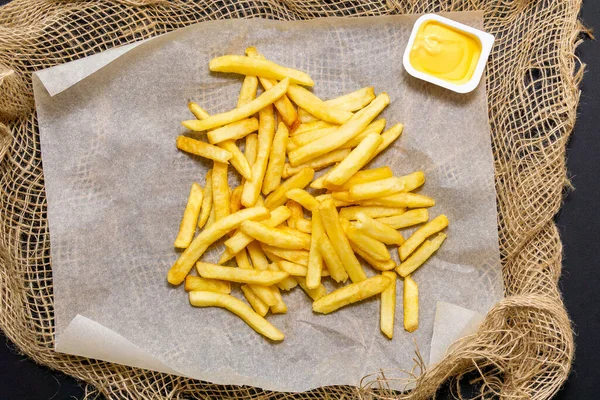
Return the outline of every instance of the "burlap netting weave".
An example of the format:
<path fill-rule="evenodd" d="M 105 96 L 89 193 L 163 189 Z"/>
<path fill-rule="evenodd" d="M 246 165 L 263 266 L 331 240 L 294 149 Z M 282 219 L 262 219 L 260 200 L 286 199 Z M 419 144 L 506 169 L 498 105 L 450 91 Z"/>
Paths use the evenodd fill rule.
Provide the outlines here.
<path fill-rule="evenodd" d="M 482 375 L 482 393 L 488 397 L 549 399 L 567 378 L 573 355 L 572 330 L 557 285 L 561 270 L 561 242 L 552 217 L 558 212 L 566 180 L 565 147 L 575 120 L 582 69 L 574 53 L 581 29 L 577 18 L 582 0 L 389 0 L 383 3 L 375 0 L 235 1 L 85 1 L 15 0 L 0 9 L 0 279 L 1 298 L 0 327 L 21 350 L 36 361 L 85 381 L 88 396 L 101 393 L 110 398 L 335 398 L 391 396 L 384 391 L 371 390 L 381 384 L 365 378 L 363 388 L 328 387 L 297 395 L 261 391 L 253 388 L 221 386 L 175 376 L 53 352 L 53 293 L 45 192 L 31 82 L 31 72 L 173 30 L 202 20 L 260 17 L 276 19 L 305 19 L 329 16 L 357 16 L 485 9 L 485 29 L 497 37 L 487 70 L 487 92 L 496 174 L 500 242 L 506 298 L 489 312 L 478 333 L 467 338 L 440 363 L 418 376 L 416 389 L 400 398 L 429 399 L 441 383 L 474 371 Z M 385 376 L 399 376 L 391 371 Z"/>

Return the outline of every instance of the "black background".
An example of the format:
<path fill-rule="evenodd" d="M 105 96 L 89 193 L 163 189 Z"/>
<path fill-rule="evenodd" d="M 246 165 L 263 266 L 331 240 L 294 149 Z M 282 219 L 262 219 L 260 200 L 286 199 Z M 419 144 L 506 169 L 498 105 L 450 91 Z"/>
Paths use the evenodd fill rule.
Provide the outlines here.
<path fill-rule="evenodd" d="M 600 354 L 600 258 L 597 250 L 600 237 L 600 212 L 598 206 L 600 202 L 600 163 L 598 159 L 600 155 L 600 47 L 597 42 L 588 39 L 577 49 L 577 54 L 587 66 L 583 82 L 577 122 L 567 151 L 569 176 L 575 189 L 566 193 L 563 207 L 556 219 L 564 246 L 564 268 L 560 284 L 566 305 L 574 324 L 576 349 L 573 370 L 567 383 L 555 398 L 562 400 L 599 398 L 597 386 L 600 381 L 598 358 Z M 26 357 L 19 354 L 14 345 L 0 333 L 0 398 L 5 400 L 50 399 L 82 399 L 84 393 L 80 383 L 72 378 L 38 365 Z M 600 31 L 600 0 L 586 0 L 583 5 L 582 20 L 586 26 Z M 5 4 L 8 0 L 0 0 L 0 4 Z M 449 397 L 442 393 L 441 398 Z"/>

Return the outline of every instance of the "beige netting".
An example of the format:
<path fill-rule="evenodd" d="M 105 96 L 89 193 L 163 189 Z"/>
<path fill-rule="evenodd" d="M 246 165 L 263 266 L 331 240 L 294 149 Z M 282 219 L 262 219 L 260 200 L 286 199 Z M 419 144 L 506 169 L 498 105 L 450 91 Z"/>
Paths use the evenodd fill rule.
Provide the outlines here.
<path fill-rule="evenodd" d="M 474 372 L 481 375 L 482 395 L 514 399 L 528 398 L 541 399 L 551 398 L 568 376 L 573 354 L 572 330 L 557 285 L 561 270 L 561 242 L 552 218 L 559 209 L 566 180 L 565 146 L 574 124 L 582 70 L 574 53 L 581 29 L 577 19 L 582 0 L 377 0 L 231 1 L 103 1 L 15 0 L 0 9 L 0 288 L 2 292 L 0 327 L 21 350 L 36 361 L 88 382 L 87 395 L 102 393 L 111 398 L 287 398 L 293 396 L 240 387 L 229 387 L 53 352 L 53 292 L 43 175 L 31 84 L 31 72 L 202 21 L 214 19 L 262 17 L 277 19 L 305 19 L 329 16 L 354 16 L 484 9 L 486 29 L 497 37 L 488 67 L 487 92 L 495 162 L 498 199 L 500 242 L 507 298 L 491 310 L 477 334 L 467 338 L 438 365 L 426 370 L 418 378 L 416 389 L 402 398 L 430 398 L 442 382 Z M 365 379 L 363 388 L 343 387 L 321 388 L 295 397 L 303 398 L 391 397 L 385 390 L 371 390 L 384 386 L 378 377 Z"/>

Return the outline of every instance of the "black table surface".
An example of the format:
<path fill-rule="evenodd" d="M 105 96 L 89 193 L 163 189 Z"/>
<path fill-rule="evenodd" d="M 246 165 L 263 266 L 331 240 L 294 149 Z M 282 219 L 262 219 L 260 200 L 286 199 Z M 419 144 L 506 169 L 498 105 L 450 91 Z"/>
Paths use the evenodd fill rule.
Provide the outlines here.
<path fill-rule="evenodd" d="M 600 47 L 598 42 L 587 39 L 577 50 L 577 54 L 587 66 L 583 82 L 577 122 L 567 150 L 569 176 L 575 189 L 566 193 L 563 207 L 556 219 L 564 246 L 564 267 L 560 284 L 566 305 L 574 325 L 576 349 L 573 369 L 567 382 L 555 398 L 560 400 L 583 399 L 594 399 L 600 397 L 596 386 L 600 379 L 600 370 L 597 366 L 600 344 L 600 263 L 597 249 L 600 236 L 600 212 L 595 208 L 600 202 L 600 164 L 597 160 L 600 150 Z M 0 347 L 0 398 L 7 400 L 23 400 L 83 398 L 84 391 L 80 383 L 71 377 L 36 364 L 25 356 L 19 354 L 14 345 L 2 335 Z M 600 2 L 596 0 L 585 0 L 581 17 L 587 27 L 600 31 Z M 5 4 L 8 0 L 0 0 L 0 4 Z M 442 393 L 441 398 L 449 397 Z"/>

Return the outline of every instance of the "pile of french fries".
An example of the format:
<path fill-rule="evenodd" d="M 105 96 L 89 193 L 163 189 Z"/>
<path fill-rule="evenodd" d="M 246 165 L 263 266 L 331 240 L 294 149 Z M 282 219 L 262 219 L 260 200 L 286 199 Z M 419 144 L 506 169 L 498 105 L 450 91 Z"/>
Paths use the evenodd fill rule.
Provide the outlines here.
<path fill-rule="evenodd" d="M 288 312 L 281 293 L 299 285 L 313 301 L 312 311 L 325 314 L 376 295 L 381 294 L 380 328 L 387 337 L 393 338 L 395 316 L 396 282 L 398 275 L 404 280 L 404 328 L 410 332 L 418 328 L 418 286 L 411 276 L 441 245 L 447 236 L 441 232 L 448 224 L 446 216 L 440 215 L 430 220 L 428 209 L 436 204 L 432 198 L 412 192 L 424 185 L 425 175 L 421 170 L 405 176 L 395 176 L 389 167 L 363 169 L 366 165 L 395 141 L 402 134 L 403 124 L 397 124 L 384 131 L 387 122 L 377 117 L 391 100 L 385 92 L 375 96 L 372 86 L 324 102 L 304 87 L 315 84 L 305 72 L 281 66 L 265 59 L 254 47 L 249 47 L 245 56 L 227 55 L 210 60 L 210 71 L 245 75 L 236 109 L 211 116 L 196 103 L 188 103 L 195 119 L 181 122 L 190 131 L 206 133 L 207 142 L 180 135 L 175 143 L 180 150 L 212 160 L 215 164 L 207 174 L 205 188 L 193 182 L 178 234 L 174 245 L 183 251 L 168 273 L 168 281 L 175 286 L 185 282 L 191 305 L 198 307 L 222 307 L 239 316 L 257 332 L 274 341 L 283 340 L 284 334 L 265 319 L 265 315 Z M 217 265 L 200 260 L 206 249 L 225 236 L 225 249 Z M 230 165 L 241 177 L 241 184 L 231 190 L 228 184 Z M 328 293 L 321 281 L 326 278 L 341 283 L 352 282 Z M 249 305 L 231 295 L 231 282 L 241 284 L 241 291 Z M 399 230 L 422 224 L 406 241 Z M 359 258 L 374 269 L 375 275 L 368 277 Z M 398 266 L 390 254 L 390 245 L 397 251 L 401 261 Z M 315 171 L 331 168 L 315 180 Z M 243 152 L 237 145 L 242 139 L 245 143 Z M 224 266 L 232 259 L 238 267 Z M 195 265 L 198 276 L 189 275 Z M 264 91 L 258 95 L 259 83 Z"/>

